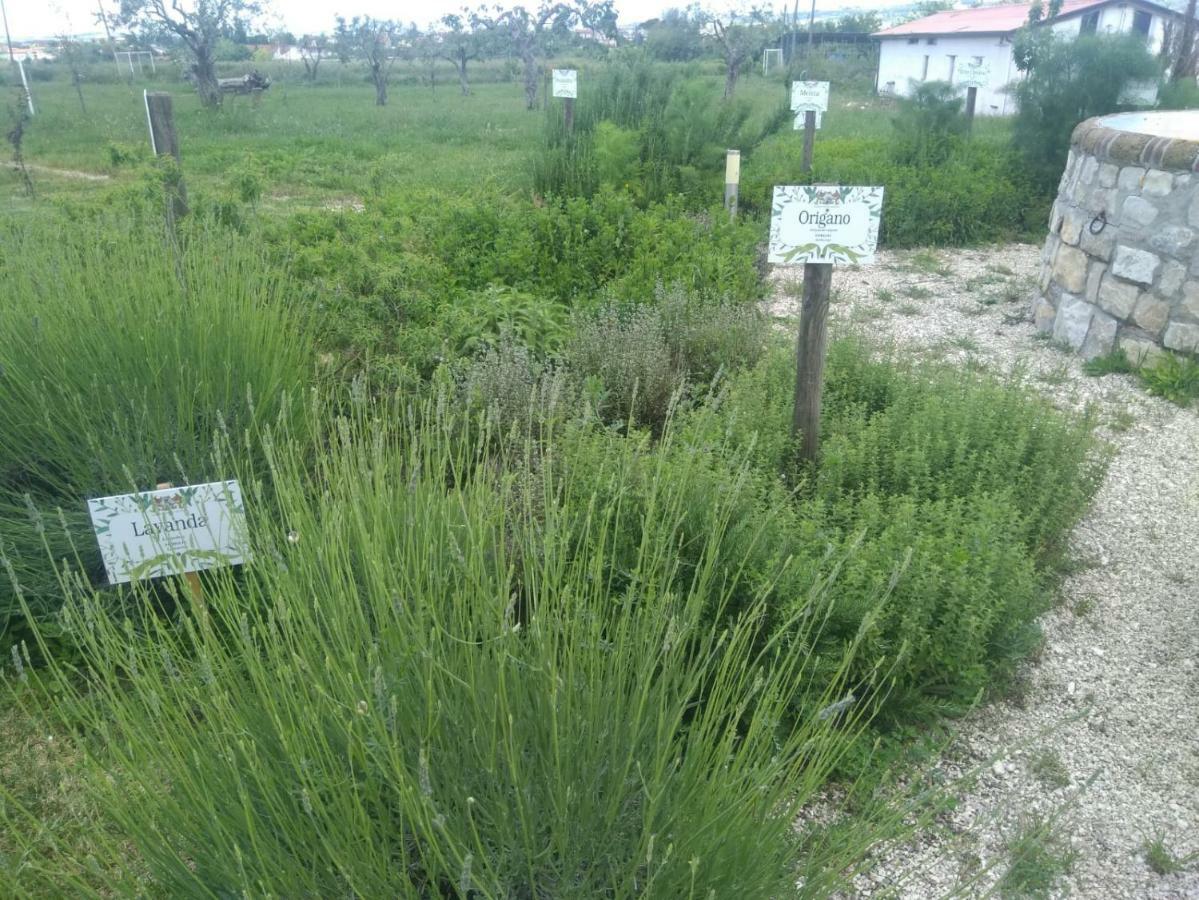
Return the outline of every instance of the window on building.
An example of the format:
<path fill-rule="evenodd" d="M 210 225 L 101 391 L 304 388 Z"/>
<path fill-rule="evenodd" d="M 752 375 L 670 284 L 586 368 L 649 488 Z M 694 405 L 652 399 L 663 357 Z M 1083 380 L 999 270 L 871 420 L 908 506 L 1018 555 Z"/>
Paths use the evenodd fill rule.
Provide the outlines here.
<path fill-rule="evenodd" d="M 1144 36 L 1148 36 L 1152 21 L 1152 17 L 1151 13 L 1141 10 L 1135 10 L 1133 14 L 1132 28 L 1133 32 Z"/>
<path fill-rule="evenodd" d="M 907 43 L 910 45 L 915 45 L 919 43 L 919 38 L 913 37 L 908 39 Z"/>
<path fill-rule="evenodd" d="M 948 55 L 948 76 L 947 80 L 952 83 L 954 78 L 956 67 L 956 55 Z"/>
<path fill-rule="evenodd" d="M 936 38 L 928 38 L 926 42 L 928 46 L 929 45 L 934 45 L 938 42 Z"/>
<path fill-rule="evenodd" d="M 930 59 L 929 55 L 925 55 L 923 58 L 923 63 L 922 70 L 921 81 L 926 81 L 928 76 L 928 72 Z"/>
<path fill-rule="evenodd" d="M 1100 11 L 1094 11 L 1084 15 L 1081 20 L 1080 27 L 1080 35 L 1086 35 L 1097 33 Z"/>
<path fill-rule="evenodd" d="M 972 59 L 975 65 L 980 66 L 982 65 L 984 60 L 983 56 L 973 56 Z"/>

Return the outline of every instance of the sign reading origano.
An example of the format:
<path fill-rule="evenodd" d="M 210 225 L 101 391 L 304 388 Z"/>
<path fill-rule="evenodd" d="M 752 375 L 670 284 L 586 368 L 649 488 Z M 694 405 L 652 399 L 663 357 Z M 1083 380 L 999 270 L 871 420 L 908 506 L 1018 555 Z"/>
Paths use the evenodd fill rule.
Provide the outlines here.
<path fill-rule="evenodd" d="M 884 188 L 869 186 L 853 186 L 782 185 L 774 187 L 768 261 L 785 265 L 812 264 L 859 264 L 872 262 L 877 247 Z"/>
<path fill-rule="evenodd" d="M 90 499 L 87 504 L 110 584 L 118 584 L 146 578 L 163 577 L 244 563 L 248 555 L 245 513 L 239 485 L 236 481 L 224 481 Z"/>

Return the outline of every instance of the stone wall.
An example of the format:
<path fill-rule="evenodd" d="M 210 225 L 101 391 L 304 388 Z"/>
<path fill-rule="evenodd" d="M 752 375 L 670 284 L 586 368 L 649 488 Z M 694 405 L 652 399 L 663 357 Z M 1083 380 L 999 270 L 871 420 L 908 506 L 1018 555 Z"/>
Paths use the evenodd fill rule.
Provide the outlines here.
<path fill-rule="evenodd" d="M 1149 362 L 1165 348 L 1186 353 L 1199 352 L 1199 173 L 1199 142 L 1149 136 L 1104 127 L 1103 119 L 1089 119 L 1074 130 L 1068 161 L 1050 217 L 1049 235 L 1044 246 L 1038 296 L 1033 301 L 1035 324 L 1089 359 L 1121 347 L 1134 362 Z"/>

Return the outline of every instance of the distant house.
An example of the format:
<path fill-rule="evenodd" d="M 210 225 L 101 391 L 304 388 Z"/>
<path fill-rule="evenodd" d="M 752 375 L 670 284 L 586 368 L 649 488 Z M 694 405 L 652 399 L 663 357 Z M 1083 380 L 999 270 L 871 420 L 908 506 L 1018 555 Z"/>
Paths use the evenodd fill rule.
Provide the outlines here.
<path fill-rule="evenodd" d="M 976 112 L 981 115 L 999 115 L 1015 113 L 1015 101 L 1004 88 L 1021 75 L 1013 61 L 1012 42 L 1016 32 L 1027 22 L 1030 4 L 1019 3 L 940 12 L 875 33 L 881 44 L 876 86 L 879 93 L 903 96 L 910 92 L 912 83 L 935 80 L 957 83 L 958 68 L 965 63 L 985 65 L 989 71 L 989 82 L 978 90 Z M 1170 9 L 1147 0 L 1065 0 L 1059 14 L 1041 25 L 1062 34 L 1075 36 L 1098 33 L 1135 33 L 1143 35 L 1152 54 L 1160 51 L 1168 29 L 1184 17 Z"/>

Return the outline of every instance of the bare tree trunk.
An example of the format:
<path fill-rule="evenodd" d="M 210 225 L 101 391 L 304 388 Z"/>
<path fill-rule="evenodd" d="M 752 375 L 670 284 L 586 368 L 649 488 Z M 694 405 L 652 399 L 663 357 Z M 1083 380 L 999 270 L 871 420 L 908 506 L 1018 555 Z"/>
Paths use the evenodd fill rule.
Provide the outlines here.
<path fill-rule="evenodd" d="M 536 58 L 531 51 L 526 50 L 522 56 L 524 65 L 524 84 L 527 110 L 533 110 L 537 108 L 538 79 L 539 75 Z"/>
<path fill-rule="evenodd" d="M 467 60 L 464 53 L 460 51 L 459 55 L 456 61 L 460 83 L 461 92 L 463 96 L 469 96 L 471 92 L 467 76 Z"/>
<path fill-rule="evenodd" d="M 387 79 L 386 74 L 378 64 L 372 65 L 372 76 L 376 91 L 376 105 L 381 107 L 386 105 L 387 101 Z"/>
<path fill-rule="evenodd" d="M 196 86 L 202 105 L 209 108 L 214 108 L 221 105 L 222 97 L 216 71 L 215 61 L 213 60 L 211 51 L 207 46 L 201 45 L 192 48 L 196 59 L 192 67 L 192 71 L 195 78 Z"/>
<path fill-rule="evenodd" d="M 740 70 L 741 60 L 730 58 L 726 60 L 726 80 L 724 90 L 724 99 L 728 100 L 733 97 Z"/>
<path fill-rule="evenodd" d="M 1172 81 L 1181 81 L 1188 78 L 1195 80 L 1197 65 L 1195 49 L 1195 30 L 1196 0 L 1188 0 L 1183 29 L 1178 48 L 1176 61 L 1172 77 Z"/>

